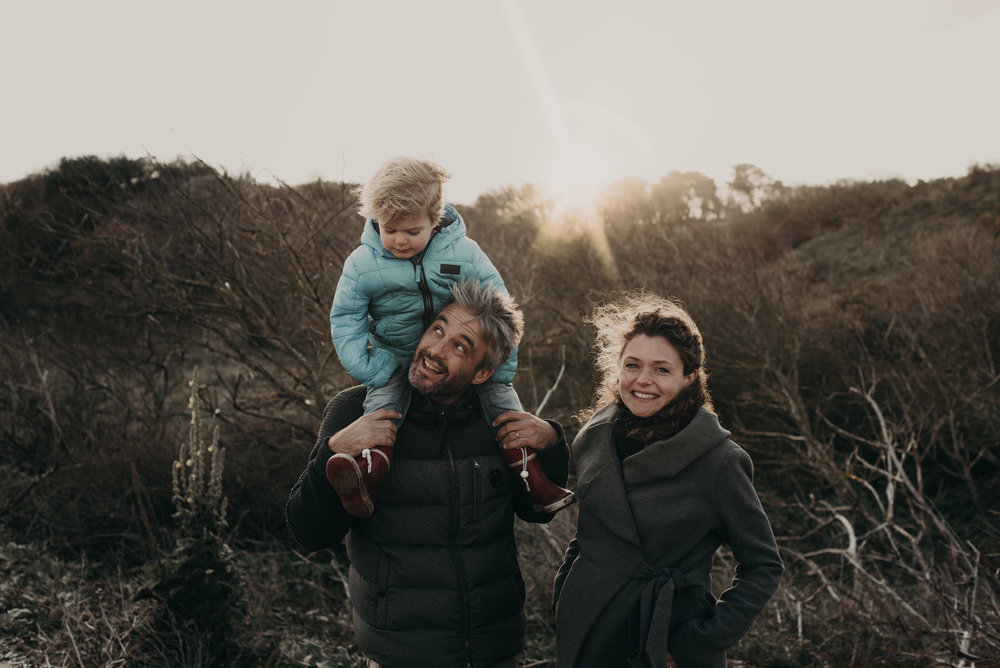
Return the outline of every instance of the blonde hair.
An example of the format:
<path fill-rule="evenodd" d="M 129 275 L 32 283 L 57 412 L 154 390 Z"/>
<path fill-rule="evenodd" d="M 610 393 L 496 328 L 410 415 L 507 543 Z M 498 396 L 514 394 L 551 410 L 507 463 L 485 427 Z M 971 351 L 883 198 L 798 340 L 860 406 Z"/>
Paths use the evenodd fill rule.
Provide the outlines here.
<path fill-rule="evenodd" d="M 395 158 L 384 163 L 368 181 L 356 191 L 360 205 L 358 211 L 361 215 L 381 223 L 390 224 L 426 212 L 433 226 L 437 224 L 443 214 L 445 204 L 442 185 L 452 177 L 445 168 L 433 162 L 409 158 Z"/>
<path fill-rule="evenodd" d="M 580 412 L 577 417 L 584 422 L 600 407 L 620 400 L 618 386 L 621 358 L 626 344 L 639 334 L 663 338 L 676 348 L 682 362 L 684 375 L 696 374 L 695 381 L 682 393 L 684 400 L 713 411 L 713 406 L 707 386 L 707 374 L 704 368 L 705 352 L 701 334 L 690 315 L 680 303 L 643 291 L 635 291 L 623 295 L 620 299 L 598 305 L 586 322 L 592 323 L 596 328 L 595 365 L 600 378 L 592 406 Z"/>

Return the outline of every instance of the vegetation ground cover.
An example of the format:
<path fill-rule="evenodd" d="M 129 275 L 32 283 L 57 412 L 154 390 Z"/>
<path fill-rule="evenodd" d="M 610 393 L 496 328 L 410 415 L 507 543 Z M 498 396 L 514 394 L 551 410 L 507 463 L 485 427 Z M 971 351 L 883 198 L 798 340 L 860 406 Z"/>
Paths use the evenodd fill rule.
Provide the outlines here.
<path fill-rule="evenodd" d="M 83 157 L 0 188 L 0 583 L 0 660 L 17 665 L 362 665 L 352 637 L 343 550 L 303 555 L 285 531 L 281 509 L 289 489 L 305 464 L 325 401 L 354 382 L 340 368 L 328 338 L 327 314 L 340 267 L 361 234 L 350 184 L 265 185 L 197 163 Z M 630 180 L 608 185 L 591 213 L 565 213 L 530 185 L 488 192 L 459 210 L 525 310 L 527 325 L 516 386 L 526 405 L 562 422 L 571 437 L 580 426 L 572 417 L 593 397 L 592 334 L 583 321 L 595 303 L 637 287 L 683 300 L 703 330 L 714 402 L 723 422 L 754 458 L 758 491 L 773 523 L 787 569 L 781 589 L 730 659 L 745 666 L 993 665 L 1000 662 L 1000 524 L 1000 369 L 1000 168 L 977 165 L 964 177 L 912 184 L 899 181 L 784 187 L 753 166 L 741 165 L 724 192 L 702 174 L 673 172 L 654 184 Z M 528 593 L 529 658 L 533 665 L 552 665 L 555 653 L 548 599 L 552 575 L 573 530 L 574 512 L 565 512 L 547 527 L 517 526 Z M 211 444 L 213 423 L 225 456 L 217 495 L 203 487 L 207 523 L 184 521 L 185 498 L 171 473 L 196 435 Z M 166 582 L 199 562 L 203 587 L 221 586 L 216 609 L 193 612 Z M 731 554 L 716 556 L 717 588 L 733 577 Z"/>

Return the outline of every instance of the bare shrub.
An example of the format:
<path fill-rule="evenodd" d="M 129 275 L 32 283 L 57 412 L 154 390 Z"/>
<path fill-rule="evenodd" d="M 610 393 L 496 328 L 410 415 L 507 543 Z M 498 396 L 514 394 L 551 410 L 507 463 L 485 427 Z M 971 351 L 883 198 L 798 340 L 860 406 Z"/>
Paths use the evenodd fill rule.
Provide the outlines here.
<path fill-rule="evenodd" d="M 677 174 L 655 186 L 636 181 L 619 184 L 602 205 L 603 226 L 579 219 L 557 228 L 554 204 L 529 187 L 490 192 L 462 211 L 474 237 L 494 260 L 527 315 L 516 386 L 525 404 L 561 421 L 573 437 L 572 416 L 593 395 L 592 334 L 581 322 L 592 302 L 617 289 L 641 287 L 685 301 L 705 335 L 711 388 L 724 423 L 754 456 L 758 487 L 789 566 L 783 587 L 733 656 L 760 665 L 905 665 L 920 662 L 984 665 L 997 655 L 998 479 L 1000 316 L 995 291 L 1000 282 L 1000 169 L 977 165 L 966 177 L 908 185 L 896 182 L 773 189 L 742 214 L 713 202 L 714 192 L 696 175 Z M 224 489 L 232 510 L 225 538 L 260 576 L 248 600 L 246 658 L 263 666 L 325 661 L 359 665 L 341 580 L 344 554 L 295 555 L 286 549 L 280 508 L 313 440 L 320 409 L 334 392 L 351 384 L 332 351 L 326 318 L 343 259 L 356 245 L 362 228 L 348 184 L 264 185 L 204 165 L 82 158 L 0 189 L 0 475 L 0 518 L 5 532 L 38 545 L 3 548 L 2 625 L 27 661 L 94 664 L 136 659 L 138 628 L 148 624 L 154 610 L 127 604 L 137 584 L 135 567 L 172 545 L 171 448 L 188 430 L 188 375 L 202 368 L 202 400 L 217 419 L 228 453 Z M 543 666 L 553 658 L 548 603 L 551 572 L 574 528 L 570 512 L 544 528 L 517 527 L 529 597 L 529 658 Z M 206 639 L 172 628 L 192 658 Z M 25 576 L 31 559 L 38 561 L 39 579 Z M 759 185 L 747 172 L 748 199 Z"/>
<path fill-rule="evenodd" d="M 958 665 L 978 653 L 998 651 L 998 585 L 995 575 L 997 516 L 985 499 L 996 498 L 998 406 L 1000 401 L 994 357 L 998 303 L 990 295 L 999 269 L 996 239 L 966 231 L 936 237 L 913 257 L 912 269 L 899 280 L 850 298 L 849 306 L 815 300 L 800 273 L 739 265 L 753 290 L 731 291 L 716 302 L 703 328 L 719 374 L 723 410 L 766 473 L 762 485 L 777 528 L 788 569 L 781 597 L 785 617 L 803 627 L 813 655 L 849 664 L 902 665 L 922 658 Z M 809 636 L 809 628 L 826 620 L 822 641 Z M 882 656 L 881 648 L 897 647 L 896 660 Z"/>
<path fill-rule="evenodd" d="M 280 525 L 281 497 L 296 467 L 281 446 L 312 430 L 317 405 L 350 381 L 336 362 L 326 320 L 340 264 L 361 233 L 347 186 L 326 184 L 273 188 L 221 174 L 201 163 L 148 164 L 125 191 L 88 186 L 88 196 L 64 211 L 65 187 L 45 189 L 45 177 L 6 188 L 3 235 L 15 241 L 0 257 L 6 270 L 4 327 L 12 336 L 6 349 L 13 369 L 23 369 L 8 386 L 8 409 L 20 431 L 4 444 L 15 457 L 19 490 L 30 486 L 34 495 L 55 493 L 86 500 L 90 480 L 96 488 L 119 488 L 107 478 L 135 481 L 135 489 L 126 497 L 99 496 L 115 509 L 80 504 L 84 514 L 56 524 L 61 533 L 72 525 L 95 526 L 105 517 L 116 527 L 106 532 L 136 531 L 142 540 L 169 515 L 169 485 L 160 448 L 151 447 L 183 429 L 184 378 L 194 365 L 201 365 L 210 384 L 204 398 L 219 414 L 222 429 L 242 442 L 231 458 L 231 476 L 241 479 L 232 498 L 243 511 L 236 519 L 237 527 L 261 533 L 266 525 Z M 46 393 L 54 399 L 61 432 L 51 439 L 52 420 L 34 420 L 35 406 L 46 406 Z M 21 357 L 25 343 L 32 347 L 47 387 Z M 87 160 L 78 181 L 90 185 L 95 167 Z M 72 464 L 87 476 L 45 473 L 56 467 L 62 472 Z M 36 482 L 42 475 L 59 477 L 59 487 Z M 67 180 L 68 167 L 61 170 L 60 183 Z M 31 450 L 44 444 L 48 455 Z"/>

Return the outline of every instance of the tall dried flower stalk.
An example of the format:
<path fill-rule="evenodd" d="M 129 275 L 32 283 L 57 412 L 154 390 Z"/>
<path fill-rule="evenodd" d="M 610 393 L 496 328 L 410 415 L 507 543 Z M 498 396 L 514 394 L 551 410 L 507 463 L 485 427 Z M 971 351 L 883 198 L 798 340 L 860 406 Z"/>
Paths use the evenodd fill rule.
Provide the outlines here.
<path fill-rule="evenodd" d="M 213 422 L 211 443 L 207 447 L 202 431 L 199 391 L 196 368 L 189 383 L 191 390 L 188 406 L 190 417 L 189 439 L 181 445 L 178 458 L 173 464 L 172 475 L 173 502 L 175 507 L 174 518 L 179 521 L 182 535 L 194 537 L 200 532 L 220 537 L 226 525 L 227 500 L 222 491 L 222 479 L 225 451 L 219 444 L 219 426 Z"/>

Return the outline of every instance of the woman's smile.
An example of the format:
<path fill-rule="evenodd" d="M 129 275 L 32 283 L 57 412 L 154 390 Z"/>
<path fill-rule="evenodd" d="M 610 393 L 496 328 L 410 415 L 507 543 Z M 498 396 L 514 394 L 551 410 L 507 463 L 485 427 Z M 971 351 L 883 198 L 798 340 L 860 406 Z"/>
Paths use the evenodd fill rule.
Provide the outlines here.
<path fill-rule="evenodd" d="M 627 408 L 638 417 L 651 417 L 674 401 L 681 390 L 694 380 L 694 374 L 684 375 L 682 362 L 676 348 L 666 339 L 660 336 L 651 337 L 642 333 L 632 338 L 626 345 L 623 351 L 619 375 L 619 393 Z"/>

